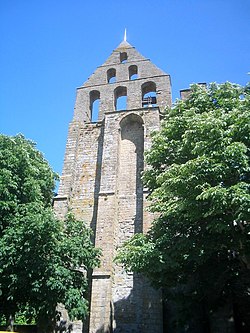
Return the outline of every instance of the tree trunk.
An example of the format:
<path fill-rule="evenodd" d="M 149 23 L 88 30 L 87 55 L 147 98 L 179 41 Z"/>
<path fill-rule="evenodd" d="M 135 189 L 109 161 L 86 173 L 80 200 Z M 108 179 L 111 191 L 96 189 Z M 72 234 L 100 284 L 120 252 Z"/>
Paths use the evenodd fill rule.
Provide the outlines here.
<path fill-rule="evenodd" d="M 7 324 L 7 331 L 13 332 L 14 330 L 14 317 L 11 313 L 8 317 Z"/>

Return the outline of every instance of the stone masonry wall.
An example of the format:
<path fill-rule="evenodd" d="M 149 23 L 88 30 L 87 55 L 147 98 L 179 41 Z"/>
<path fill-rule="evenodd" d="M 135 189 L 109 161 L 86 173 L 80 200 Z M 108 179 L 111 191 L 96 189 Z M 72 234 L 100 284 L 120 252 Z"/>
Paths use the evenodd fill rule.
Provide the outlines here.
<path fill-rule="evenodd" d="M 159 292 L 152 289 L 144 279 L 133 274 L 128 274 L 119 266 L 113 263 L 116 250 L 121 244 L 136 232 L 141 232 L 149 227 L 152 217 L 148 212 L 144 212 L 143 189 L 140 178 L 140 174 L 144 166 L 143 154 L 144 146 L 149 146 L 151 138 L 148 132 L 159 127 L 159 113 L 158 108 L 153 108 L 134 111 L 114 112 L 106 115 L 105 120 L 104 138 L 103 159 L 96 229 L 96 246 L 102 248 L 103 254 L 101 267 L 95 270 L 93 274 L 90 326 L 90 332 L 106 332 L 110 327 L 117 332 L 161 332 L 161 305 Z M 149 309 L 157 324 L 152 327 L 152 318 L 145 314 L 145 309 Z M 124 123 L 123 128 L 120 126 Z"/>
<path fill-rule="evenodd" d="M 70 125 L 70 137 L 67 144 L 67 152 L 64 167 L 64 172 L 59 190 L 59 196 L 55 203 L 55 208 L 57 212 L 62 214 L 62 205 L 64 205 L 64 212 L 70 206 L 77 218 L 87 221 L 93 229 L 95 234 L 95 245 L 101 248 L 103 252 L 101 268 L 94 270 L 92 278 L 91 311 L 89 333 L 106 332 L 111 329 L 121 332 L 161 332 L 161 309 L 160 294 L 149 286 L 148 282 L 141 277 L 133 274 L 127 274 L 124 270 L 113 263 L 117 247 L 136 232 L 146 231 L 150 226 L 152 219 L 151 214 L 145 210 L 145 197 L 147 193 L 140 182 L 140 174 L 144 167 L 143 153 L 145 149 L 149 148 L 151 139 L 150 133 L 159 127 L 159 113 L 158 108 L 142 108 L 135 111 L 114 112 L 106 114 L 104 122 L 93 124 L 86 124 L 74 123 Z M 123 121 L 125 123 L 124 128 L 120 128 Z M 147 313 L 146 309 L 150 309 L 150 317 Z M 156 322 L 152 325 L 152 316 Z"/>
<path fill-rule="evenodd" d="M 141 180 L 141 173 L 145 167 L 144 152 L 151 146 L 151 132 L 160 128 L 160 114 L 167 105 L 171 105 L 171 88 L 170 77 L 153 64 L 128 43 L 123 41 L 112 53 L 105 63 L 97 69 L 83 85 L 77 89 L 74 117 L 70 125 L 66 148 L 63 172 L 60 183 L 58 195 L 55 199 L 54 206 L 57 215 L 62 219 L 70 208 L 77 218 L 86 221 L 94 231 L 94 245 L 102 249 L 101 266 L 94 270 L 91 278 L 90 303 L 90 314 L 89 323 L 84 323 L 83 333 L 106 333 L 111 332 L 120 333 L 162 333 L 162 308 L 160 291 L 154 290 L 146 280 L 138 274 L 126 273 L 122 267 L 113 261 L 119 246 L 137 232 L 148 232 L 154 216 L 145 209 L 148 205 L 146 200 L 147 189 L 143 187 Z M 152 91 L 157 97 L 157 106 L 142 107 L 142 97 Z M 95 99 L 100 99 L 99 115 L 97 123 L 91 122 L 92 105 Z M 115 106 L 117 98 L 127 95 L 127 104 L 122 111 L 117 111 Z M 131 79 L 131 65 L 137 75 L 136 79 Z M 109 73 L 115 76 L 113 81 L 109 83 Z"/>

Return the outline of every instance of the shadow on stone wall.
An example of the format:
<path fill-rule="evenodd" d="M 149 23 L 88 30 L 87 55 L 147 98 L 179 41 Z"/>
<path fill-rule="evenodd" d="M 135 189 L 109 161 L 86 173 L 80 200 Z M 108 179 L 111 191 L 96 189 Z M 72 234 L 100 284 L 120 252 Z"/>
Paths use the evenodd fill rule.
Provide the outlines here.
<path fill-rule="evenodd" d="M 155 290 L 143 276 L 139 274 L 133 274 L 133 288 L 128 297 L 122 299 L 114 303 L 113 308 L 113 333 L 162 333 L 162 317 L 161 294 L 161 290 Z"/>
<path fill-rule="evenodd" d="M 104 130 L 104 126 L 102 126 L 101 129 L 100 134 L 98 138 L 98 147 L 96 165 L 95 179 L 94 188 L 94 198 L 93 213 L 91 221 L 90 226 L 93 231 L 93 241 L 95 245 L 96 228 L 96 224 L 98 211 L 98 202 L 100 189 L 101 181 L 101 170 L 102 166 L 103 150 Z"/>
<path fill-rule="evenodd" d="M 134 233 L 142 233 L 143 231 L 143 187 L 142 178 L 141 178 L 144 167 L 144 141 L 143 134 L 144 136 L 143 128 L 141 125 L 140 132 L 141 132 L 139 138 L 134 142 L 136 147 L 136 211 L 134 229 Z"/>
<path fill-rule="evenodd" d="M 96 165 L 95 179 L 94 188 L 94 196 L 93 213 L 92 218 L 90 224 L 90 226 L 93 232 L 93 243 L 95 246 L 96 230 L 96 225 L 98 210 L 98 203 L 101 181 L 101 170 L 102 166 L 103 150 L 104 130 L 104 126 L 102 125 L 100 133 L 98 139 L 98 147 Z M 88 276 L 88 291 L 87 298 L 89 302 L 89 308 L 91 308 L 91 301 L 92 279 L 92 275 L 93 271 L 89 270 L 87 274 Z M 88 316 L 83 329 L 83 333 L 88 333 L 89 331 L 90 320 L 89 316 Z M 102 330 L 100 332 L 109 333 Z M 98 332 L 95 333 L 99 333 L 99 330 L 98 331 Z"/>
<path fill-rule="evenodd" d="M 114 312 L 113 316 L 114 324 L 113 331 L 111 332 L 118 333 L 130 333 L 143 332 L 142 327 L 142 320 L 138 321 L 139 317 L 139 312 L 141 312 L 136 305 L 135 300 L 134 290 L 133 288 L 129 296 L 114 303 Z"/>

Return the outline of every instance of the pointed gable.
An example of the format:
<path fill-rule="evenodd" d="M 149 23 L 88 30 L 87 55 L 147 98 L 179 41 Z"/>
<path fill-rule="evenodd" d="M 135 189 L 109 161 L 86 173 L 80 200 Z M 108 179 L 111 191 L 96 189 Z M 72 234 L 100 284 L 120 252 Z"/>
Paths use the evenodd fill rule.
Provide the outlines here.
<path fill-rule="evenodd" d="M 109 69 L 112 69 L 115 73 L 127 70 L 125 75 L 118 77 L 116 75 L 116 82 L 127 80 L 129 80 L 129 66 L 133 65 L 138 67 L 138 78 L 143 78 L 153 76 L 165 75 L 167 74 L 153 64 L 150 60 L 141 55 L 137 50 L 126 41 L 122 41 L 118 46 L 111 54 L 103 64 L 96 69 L 96 70 L 88 79 L 82 86 L 85 87 L 92 85 L 107 84 L 109 77 L 107 73 Z"/>
<path fill-rule="evenodd" d="M 82 86 L 78 88 L 75 109 L 75 119 L 85 122 L 89 122 L 102 121 L 107 113 L 123 110 L 133 110 L 143 108 L 147 106 L 158 106 L 162 111 L 166 105 L 171 105 L 171 87 L 170 76 L 157 67 L 148 59 L 143 56 L 132 46 L 124 39 L 101 66 L 98 67 L 95 71 Z M 120 105 L 121 100 L 125 102 Z M 97 113 L 99 116 L 92 116 Z"/>

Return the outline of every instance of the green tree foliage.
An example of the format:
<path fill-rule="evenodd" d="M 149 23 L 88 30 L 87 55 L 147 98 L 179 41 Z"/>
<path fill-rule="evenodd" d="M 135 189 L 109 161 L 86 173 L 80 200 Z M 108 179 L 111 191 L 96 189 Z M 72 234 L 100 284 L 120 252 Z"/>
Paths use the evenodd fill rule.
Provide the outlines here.
<path fill-rule="evenodd" d="M 153 283 L 168 290 L 168 296 L 180 301 L 183 320 L 185 312 L 190 318 L 189 308 L 193 311 L 195 304 L 210 315 L 219 307 L 231 303 L 234 310 L 235 324 L 239 333 L 250 321 L 249 295 L 250 281 L 250 129 L 250 86 L 242 87 L 236 84 L 226 83 L 220 85 L 211 83 L 206 89 L 198 85 L 192 85 L 188 100 L 178 100 L 171 109 L 167 108 L 160 132 L 154 133 L 152 148 L 145 154 L 148 167 L 143 176 L 144 184 L 149 188 L 150 209 L 157 217 L 147 235 L 136 235 L 121 249 L 117 260 L 124 263 L 126 269 L 144 273 Z"/>
<path fill-rule="evenodd" d="M 52 324 L 56 317 L 56 307 L 57 303 L 63 303 L 68 311 L 71 318 L 83 318 L 87 313 L 88 304 L 85 295 L 87 287 L 86 271 L 98 265 L 100 252 L 93 247 L 91 240 L 91 231 L 83 222 L 75 220 L 72 214 L 68 215 L 64 222 L 55 218 L 52 208 L 53 191 L 57 175 L 53 172 L 41 153 L 37 151 L 34 144 L 20 135 L 13 137 L 1 135 L 0 140 L 0 314 L 8 318 L 24 308 L 27 316 L 29 312 L 37 321 L 40 327 Z"/>

